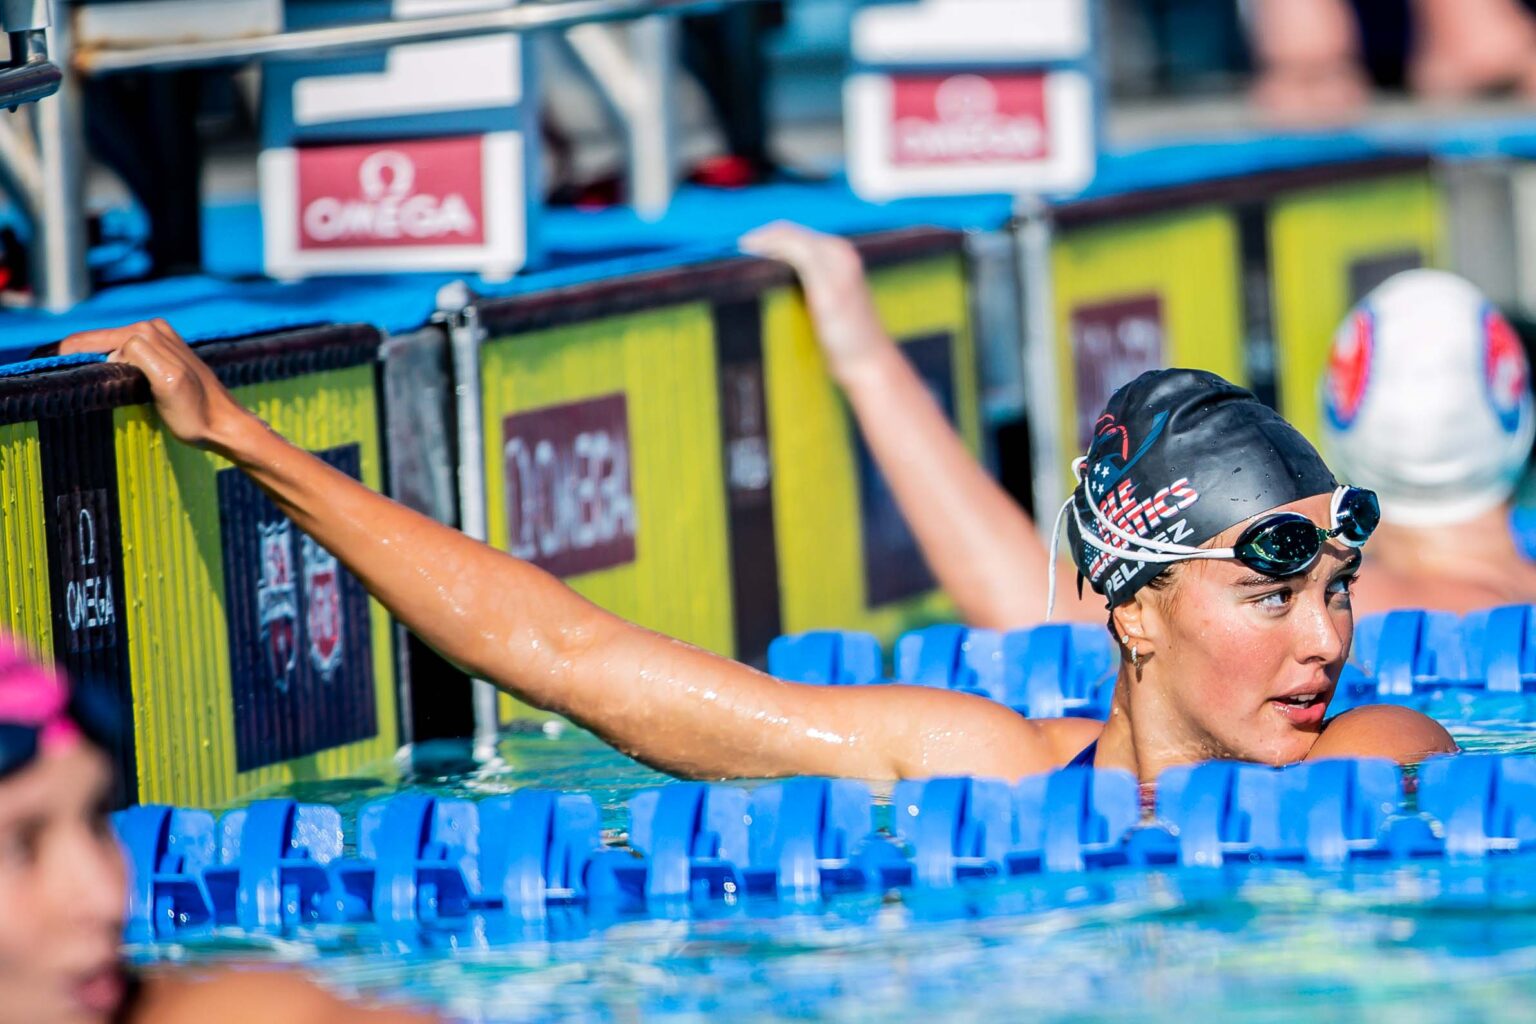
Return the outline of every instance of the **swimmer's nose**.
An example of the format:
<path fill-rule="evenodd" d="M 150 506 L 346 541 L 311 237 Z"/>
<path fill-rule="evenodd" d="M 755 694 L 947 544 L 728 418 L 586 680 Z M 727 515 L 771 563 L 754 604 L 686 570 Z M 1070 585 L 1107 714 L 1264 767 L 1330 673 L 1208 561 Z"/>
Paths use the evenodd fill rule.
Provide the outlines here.
<path fill-rule="evenodd" d="M 1297 638 L 1302 647 L 1299 661 L 1332 664 L 1343 658 L 1348 642 L 1348 625 L 1341 626 L 1328 607 L 1326 596 L 1316 600 L 1303 601 L 1298 609 L 1299 617 L 1297 624 L 1302 636 Z"/>
<path fill-rule="evenodd" d="M 66 915 L 80 928 L 94 931 L 98 929 L 121 930 L 126 904 L 127 868 L 120 849 L 114 839 L 83 828 L 76 831 L 60 844 L 50 866 L 48 883 L 51 891 L 59 894 L 59 907 L 68 909 Z M 81 885 L 81 878 L 94 880 L 93 884 Z"/>

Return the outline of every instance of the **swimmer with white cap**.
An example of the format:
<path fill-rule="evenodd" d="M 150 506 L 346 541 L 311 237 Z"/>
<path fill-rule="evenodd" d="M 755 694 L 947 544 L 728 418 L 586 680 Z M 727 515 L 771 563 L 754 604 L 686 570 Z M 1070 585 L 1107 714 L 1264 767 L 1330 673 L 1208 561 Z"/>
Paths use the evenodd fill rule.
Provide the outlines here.
<path fill-rule="evenodd" d="M 1398 273 L 1366 296 L 1345 319 L 1335 337 L 1322 390 L 1325 456 L 1340 475 L 1378 492 L 1383 520 L 1369 547 L 1371 567 L 1355 588 L 1358 615 L 1407 607 L 1463 612 L 1504 604 L 1536 602 L 1536 515 L 1512 507 L 1512 498 L 1527 465 L 1536 429 L 1529 365 L 1517 334 L 1496 308 L 1468 281 L 1447 272 L 1423 269 Z"/>

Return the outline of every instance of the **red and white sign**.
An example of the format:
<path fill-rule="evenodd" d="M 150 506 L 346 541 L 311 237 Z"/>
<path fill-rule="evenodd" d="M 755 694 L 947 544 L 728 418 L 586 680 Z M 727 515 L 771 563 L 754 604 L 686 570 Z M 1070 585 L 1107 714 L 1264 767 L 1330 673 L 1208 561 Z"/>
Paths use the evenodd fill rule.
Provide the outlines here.
<path fill-rule="evenodd" d="M 876 201 L 909 195 L 1076 191 L 1091 179 L 1094 165 L 1093 88 L 1089 77 L 1081 71 L 980 72 L 945 75 L 864 73 L 850 77 L 846 89 L 850 181 L 861 196 Z"/>
<path fill-rule="evenodd" d="M 1044 160 L 1050 155 L 1043 75 L 1004 76 L 963 75 L 898 78 L 892 82 L 894 112 L 891 137 L 893 166 L 909 168 L 974 163 L 1007 163 Z"/>
<path fill-rule="evenodd" d="M 297 172 L 298 245 L 302 250 L 342 247 L 481 244 L 484 240 L 483 185 L 479 138 L 451 138 L 417 143 L 411 151 L 365 145 L 298 149 Z"/>
<path fill-rule="evenodd" d="M 279 278 L 317 272 L 389 269 L 480 271 L 490 277 L 508 276 L 522 264 L 527 250 L 521 196 L 523 177 L 520 134 L 511 132 L 479 136 L 395 141 L 265 150 L 259 160 L 267 272 Z"/>

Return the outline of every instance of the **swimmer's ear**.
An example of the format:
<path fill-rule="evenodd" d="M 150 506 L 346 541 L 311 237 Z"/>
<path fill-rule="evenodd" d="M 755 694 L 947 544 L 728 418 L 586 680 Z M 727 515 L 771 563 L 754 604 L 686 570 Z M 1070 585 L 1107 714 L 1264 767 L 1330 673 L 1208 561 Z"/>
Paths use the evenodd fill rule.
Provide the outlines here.
<path fill-rule="evenodd" d="M 1122 654 L 1128 659 L 1131 646 L 1136 647 L 1142 660 L 1154 653 L 1159 629 L 1157 618 L 1158 613 L 1149 597 L 1147 588 L 1144 588 L 1128 601 L 1112 610 L 1110 617 L 1116 639 L 1122 649 Z"/>
<path fill-rule="evenodd" d="M 1127 642 L 1144 639 L 1143 609 L 1139 601 L 1134 596 L 1131 600 L 1112 609 L 1110 613 L 1110 620 L 1114 636 L 1121 646 L 1126 646 Z"/>

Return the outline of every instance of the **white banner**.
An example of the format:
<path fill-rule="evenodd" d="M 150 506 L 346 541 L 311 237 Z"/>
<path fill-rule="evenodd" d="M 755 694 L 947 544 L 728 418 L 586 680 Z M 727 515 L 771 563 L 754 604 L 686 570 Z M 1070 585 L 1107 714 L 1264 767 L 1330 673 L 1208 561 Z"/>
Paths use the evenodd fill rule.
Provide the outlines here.
<path fill-rule="evenodd" d="M 911 3 L 873 5 L 858 11 L 852 26 L 853 59 L 862 64 L 885 65 L 962 62 L 1027 63 L 1073 61 L 1085 58 L 1092 48 L 1091 16 L 1086 0 L 923 0 Z"/>

